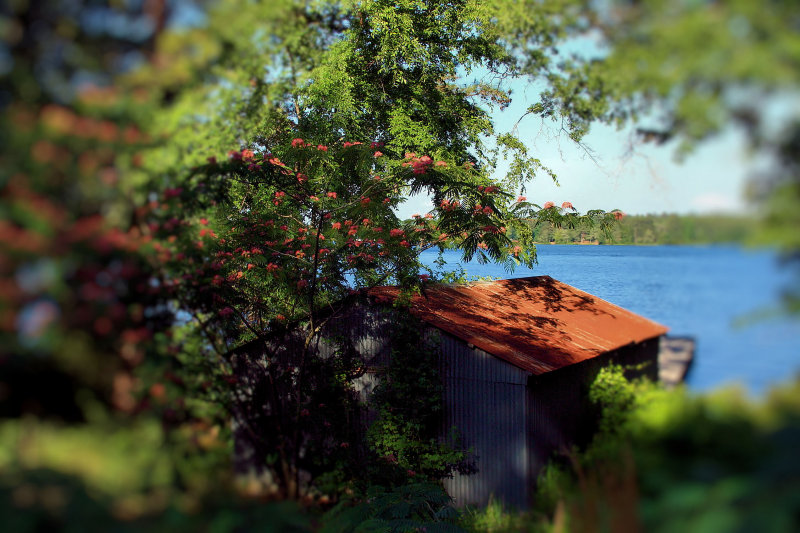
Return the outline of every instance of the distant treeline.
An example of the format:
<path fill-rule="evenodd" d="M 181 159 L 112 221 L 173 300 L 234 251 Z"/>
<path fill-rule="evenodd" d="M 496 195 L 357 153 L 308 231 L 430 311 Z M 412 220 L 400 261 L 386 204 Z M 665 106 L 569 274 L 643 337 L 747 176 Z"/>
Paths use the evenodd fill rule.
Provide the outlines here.
<path fill-rule="evenodd" d="M 659 215 L 629 215 L 617 222 L 608 235 L 599 227 L 579 226 L 572 229 L 564 227 L 556 228 L 549 224 L 543 224 L 533 228 L 536 242 L 545 243 L 568 244 L 572 243 L 629 244 L 649 245 L 654 244 L 697 244 L 720 243 L 742 243 L 748 239 L 756 228 L 757 222 L 751 218 L 727 215 L 688 215 L 663 214 Z"/>

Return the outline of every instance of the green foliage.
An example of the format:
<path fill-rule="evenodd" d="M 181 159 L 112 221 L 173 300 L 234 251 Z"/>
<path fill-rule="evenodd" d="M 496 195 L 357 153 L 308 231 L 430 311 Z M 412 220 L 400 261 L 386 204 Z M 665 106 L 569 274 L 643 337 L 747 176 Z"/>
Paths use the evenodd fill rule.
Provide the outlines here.
<path fill-rule="evenodd" d="M 345 500 L 329 511 L 323 518 L 322 533 L 363 533 L 370 532 L 403 533 L 419 531 L 450 533 L 457 533 L 465 531 L 455 523 L 459 513 L 450 505 L 451 499 L 440 485 L 429 483 L 415 483 L 388 489 L 378 486 L 370 487 L 364 498 L 355 501 Z"/>
<path fill-rule="evenodd" d="M 587 2 L 585 16 L 600 33 L 603 49 L 597 51 L 592 61 L 573 60 L 565 65 L 563 78 L 545 96 L 539 114 L 568 110 L 584 119 L 583 125 L 594 118 L 612 122 L 656 115 L 654 128 L 641 130 L 646 139 L 662 142 L 674 137 L 682 140 L 681 151 L 689 150 L 696 143 L 731 123 L 739 122 L 749 128 L 756 126 L 765 110 L 765 97 L 774 91 L 795 91 L 800 80 L 795 67 L 800 50 L 797 32 L 798 9 L 795 2 L 776 0 L 763 5 L 741 0 L 728 0 L 711 3 L 686 0 L 648 0 L 636 3 L 614 2 L 604 8 Z"/>
<path fill-rule="evenodd" d="M 0 434 L 0 466 L 4 471 L 18 474 L 27 469 L 45 469 L 82 478 L 89 488 L 111 496 L 134 494 L 147 489 L 163 489 L 171 484 L 173 474 L 169 457 L 158 450 L 164 442 L 160 426 L 150 421 L 127 427 L 109 421 L 88 426 L 62 426 L 50 423 L 38 423 L 34 420 L 18 420 L 5 423 Z"/>
<path fill-rule="evenodd" d="M 89 532 L 168 532 L 177 530 L 216 533 L 224 533 L 256 530 L 272 533 L 302 533 L 312 531 L 308 517 L 296 506 L 290 503 L 267 503 L 231 498 L 227 495 L 217 494 L 212 498 L 187 504 L 185 500 L 166 498 L 161 494 L 118 501 L 110 500 L 81 484 L 80 478 L 48 470 L 31 470 L 22 477 L 13 478 L 13 485 L 6 480 L 0 481 L 0 512 L 4 517 L 4 530 L 13 533 L 32 533 L 40 531 Z M 155 503 L 156 511 L 150 509 Z"/>
<path fill-rule="evenodd" d="M 292 505 L 265 504 L 243 499 L 229 479 L 210 479 L 206 473 L 219 467 L 220 458 L 212 459 L 213 469 L 203 464 L 203 457 L 230 456 L 230 450 L 219 438 L 218 428 L 196 426 L 190 431 L 166 434 L 159 423 L 146 419 L 133 424 L 118 420 L 94 420 L 89 425 L 69 425 L 29 420 L 5 421 L 0 429 L 0 513 L 5 517 L 4 530 L 9 532 L 60 531 L 172 531 L 176 529 L 215 532 L 239 531 L 254 527 L 271 531 L 310 531 L 308 520 Z"/>
<path fill-rule="evenodd" d="M 704 396 L 693 396 L 682 389 L 667 391 L 645 382 L 628 382 L 620 369 L 608 369 L 601 372 L 591 390 L 592 397 L 602 408 L 601 430 L 588 449 L 572 456 L 574 475 L 566 477 L 558 469 L 549 469 L 540 485 L 542 502 L 550 505 L 549 513 L 555 513 L 554 496 L 566 506 L 566 522 L 569 531 L 612 531 L 630 527 L 653 531 L 720 531 L 745 530 L 783 531 L 796 529 L 800 502 L 794 489 L 800 481 L 800 466 L 795 451 L 800 433 L 800 383 L 796 382 L 777 388 L 761 403 L 749 400 L 736 390 L 721 391 Z"/>
<path fill-rule="evenodd" d="M 457 448 L 457 440 L 451 436 L 452 442 L 440 442 L 440 431 L 443 414 L 443 386 L 438 370 L 437 342 L 431 339 L 420 340 L 420 332 L 424 329 L 417 319 L 409 316 L 397 324 L 391 339 L 392 351 L 391 359 L 380 383 L 372 393 L 371 405 L 377 412 L 377 418 L 370 427 L 367 436 L 368 444 L 381 466 L 372 481 L 378 483 L 381 478 L 399 470 L 401 479 L 405 477 L 438 480 L 452 475 L 456 470 L 468 471 L 464 451 Z"/>
<path fill-rule="evenodd" d="M 686 215 L 663 214 L 659 215 L 627 215 L 617 221 L 606 231 L 595 224 L 579 222 L 572 228 L 558 227 L 546 223 L 532 224 L 534 242 L 545 243 L 566 244 L 584 242 L 603 244 L 679 245 L 696 244 L 770 242 L 774 244 L 774 240 L 758 238 L 759 224 L 758 219 L 737 216 L 715 215 Z"/>
<path fill-rule="evenodd" d="M 609 366 L 601 369 L 594 381 L 589 392 L 589 400 L 600 408 L 600 420 L 599 429 L 601 434 L 612 434 L 623 429 L 628 416 L 637 398 L 637 393 L 635 385 L 627 380 L 622 369 L 617 366 Z"/>
<path fill-rule="evenodd" d="M 531 512 L 523 513 L 505 508 L 499 501 L 491 500 L 484 509 L 467 508 L 461 513 L 460 523 L 466 530 L 477 533 L 505 533 L 520 532 L 541 533 L 552 531 L 545 516 Z"/>
<path fill-rule="evenodd" d="M 564 202 L 560 208 L 556 206 L 551 202 L 547 202 L 542 206 L 534 206 L 539 208 L 534 217 L 529 218 L 526 222 L 531 231 L 536 242 L 554 243 L 585 242 L 590 242 L 594 239 L 599 239 L 601 235 L 606 238 L 610 237 L 612 229 L 618 221 L 624 217 L 622 211 L 616 210 L 607 213 L 600 210 L 591 210 L 582 215 L 574 207 L 570 202 Z M 524 204 L 524 197 L 520 197 Z"/>
<path fill-rule="evenodd" d="M 465 461 L 465 453 L 457 448 L 455 437 L 449 442 L 441 442 L 439 432 L 441 427 L 443 404 L 441 379 L 438 372 L 436 341 L 432 339 L 420 339 L 421 324 L 400 308 L 395 311 L 404 318 L 396 321 L 391 340 L 392 352 L 387 366 L 380 375 L 381 381 L 372 393 L 367 409 L 374 409 L 376 418 L 369 427 L 366 437 L 370 457 L 350 485 L 355 491 L 325 515 L 323 531 L 337 532 L 360 531 L 462 531 L 456 524 L 459 514 L 451 505 L 451 500 L 438 481 L 458 470 L 466 473 L 470 467 Z"/>
<path fill-rule="evenodd" d="M 760 218 L 756 233 L 753 239 L 756 243 L 776 246 L 789 265 L 793 268 L 794 280 L 793 284 L 786 287 L 781 302 L 783 310 L 794 315 L 800 314 L 800 252 L 800 239 L 796 230 L 800 221 L 798 206 L 800 202 L 800 121 L 796 120 L 774 134 L 776 138 L 766 138 L 763 143 L 771 153 L 774 163 L 770 178 L 766 183 L 754 184 L 751 192 L 755 199 L 763 203 L 765 208 Z"/>

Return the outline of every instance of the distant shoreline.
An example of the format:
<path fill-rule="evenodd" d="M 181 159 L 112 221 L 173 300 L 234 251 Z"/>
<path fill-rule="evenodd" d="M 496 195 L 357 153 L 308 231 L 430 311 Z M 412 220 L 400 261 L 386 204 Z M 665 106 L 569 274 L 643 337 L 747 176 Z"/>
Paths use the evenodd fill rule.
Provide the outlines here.
<path fill-rule="evenodd" d="M 594 242 L 572 242 L 566 243 L 544 242 L 534 242 L 533 245 L 598 245 L 602 244 L 598 241 Z"/>
<path fill-rule="evenodd" d="M 578 224 L 573 227 L 555 227 L 550 224 L 528 221 L 532 234 L 532 240 L 538 244 L 548 244 L 552 242 L 560 244 L 607 244 L 634 245 L 687 244 L 748 243 L 758 237 L 759 223 L 757 219 L 725 216 L 669 215 L 629 215 L 607 227 L 599 228 L 589 223 Z"/>

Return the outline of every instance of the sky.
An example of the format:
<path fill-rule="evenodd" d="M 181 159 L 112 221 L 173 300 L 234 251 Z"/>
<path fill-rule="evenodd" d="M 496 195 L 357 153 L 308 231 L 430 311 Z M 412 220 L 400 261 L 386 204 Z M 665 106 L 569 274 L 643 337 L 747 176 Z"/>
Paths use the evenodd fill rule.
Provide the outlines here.
<path fill-rule="evenodd" d="M 613 127 L 595 123 L 583 142 L 585 149 L 558 132 L 554 122 L 530 115 L 517 124 L 518 137 L 528 145 L 531 154 L 556 173 L 560 186 L 543 173 L 527 184 L 524 193 L 528 200 L 540 205 L 551 200 L 557 205 L 569 200 L 581 213 L 591 209 L 619 209 L 628 214 L 674 213 L 685 214 L 744 214 L 749 211 L 745 191 L 747 181 L 755 172 L 757 162 L 750 157 L 744 135 L 735 129 L 730 129 L 711 139 L 699 143 L 693 152 L 681 161 L 676 160 L 676 142 L 659 145 L 638 141 L 634 124 L 620 131 Z M 535 103 L 538 92 L 531 86 L 518 85 L 514 88 L 513 103 L 505 110 L 492 112 L 499 133 L 510 131 L 529 106 Z M 433 207 L 426 196 L 411 197 L 399 210 L 400 217 L 426 212 Z"/>

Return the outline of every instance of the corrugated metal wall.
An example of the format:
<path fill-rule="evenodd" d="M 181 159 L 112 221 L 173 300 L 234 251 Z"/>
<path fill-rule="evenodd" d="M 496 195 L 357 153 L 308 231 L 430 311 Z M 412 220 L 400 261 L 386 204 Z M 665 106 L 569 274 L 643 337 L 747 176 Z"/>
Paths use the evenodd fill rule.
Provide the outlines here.
<path fill-rule="evenodd" d="M 355 305 L 343 316 L 329 322 L 318 339 L 317 349 L 322 357 L 332 355 L 346 345 L 358 352 L 363 359 L 367 370 L 363 375 L 353 380 L 352 384 L 360 399 L 366 405 L 358 411 L 359 425 L 356 429 L 360 439 L 365 442 L 368 428 L 376 420 L 377 412 L 369 406 L 370 395 L 380 383 L 383 370 L 389 363 L 392 349 L 390 342 L 391 332 L 396 320 L 396 313 L 389 308 L 373 306 Z M 367 454 L 365 447 L 360 447 L 359 454 Z"/>
<path fill-rule="evenodd" d="M 531 480 L 535 480 L 543 466 L 556 454 L 566 453 L 574 444 L 581 444 L 582 437 L 591 434 L 597 421 L 589 414 L 589 405 L 586 398 L 589 386 L 600 367 L 596 358 L 584 362 L 531 378 L 528 390 L 528 410 L 530 414 L 528 424 L 530 459 L 529 458 Z"/>
<path fill-rule="evenodd" d="M 473 504 L 484 505 L 493 497 L 520 508 L 528 506 L 528 456 L 526 438 L 526 388 L 528 373 L 458 339 L 433 328 L 420 332 L 420 336 L 435 336 L 440 343 L 440 365 L 445 391 L 445 413 L 442 429 L 442 439 L 449 439 L 455 429 L 461 446 L 471 450 L 478 472 L 468 475 L 457 474 L 451 479 L 445 480 L 445 486 L 458 505 Z M 368 363 L 369 371 L 354 384 L 365 401 L 380 379 L 381 367 L 387 364 L 392 351 L 388 341 L 397 316 L 392 310 L 380 307 L 358 307 L 326 328 L 326 337 L 349 337 Z M 326 347 L 320 346 L 322 353 L 335 351 L 335 342 Z M 366 423 L 372 417 L 368 413 Z"/>
<path fill-rule="evenodd" d="M 441 352 L 440 361 L 445 388 L 445 416 L 443 434 L 447 435 L 453 428 L 457 429 L 462 445 L 472 451 L 478 472 L 468 475 L 457 474 L 451 479 L 445 480 L 445 486 L 457 505 L 473 504 L 484 505 L 493 497 L 519 508 L 527 507 L 528 498 L 528 461 L 526 427 L 526 395 L 527 373 L 479 349 L 471 347 L 459 339 L 441 333 Z"/>
<path fill-rule="evenodd" d="M 528 430 L 530 478 L 533 484 L 541 469 L 554 455 L 565 453 L 573 446 L 587 445 L 597 427 L 598 410 L 588 402 L 588 391 L 599 370 L 612 362 L 629 369 L 626 373 L 629 377 L 647 377 L 654 380 L 657 373 L 658 338 L 630 345 L 583 362 L 530 378 L 528 389 Z"/>
<path fill-rule="evenodd" d="M 347 342 L 363 357 L 367 372 L 361 377 L 355 380 L 354 385 L 363 401 L 367 401 L 370 394 L 379 381 L 379 375 L 384 367 L 389 363 L 391 352 L 390 338 L 392 329 L 396 321 L 395 313 L 390 309 L 378 307 L 354 306 L 346 315 L 330 322 L 319 337 L 317 348 L 319 353 L 324 357 L 333 354 Z"/>

